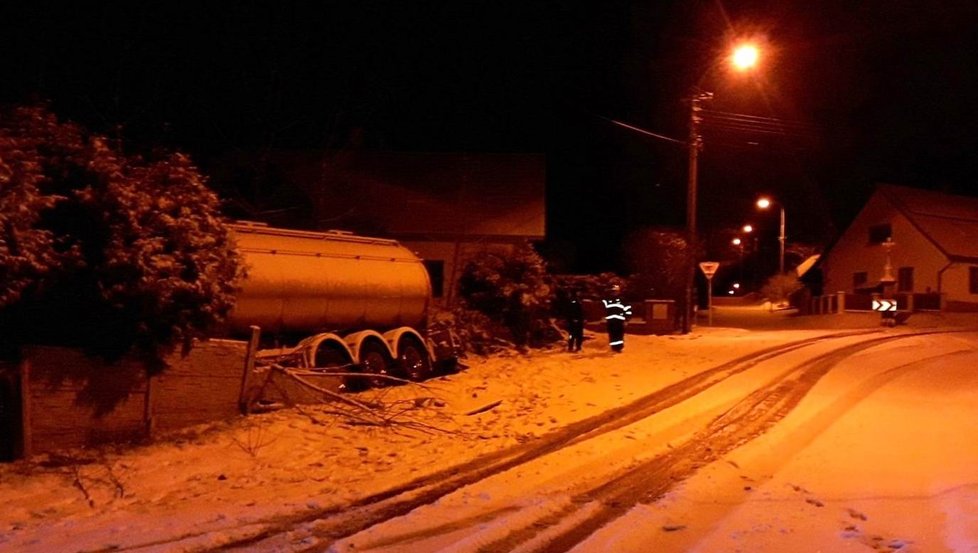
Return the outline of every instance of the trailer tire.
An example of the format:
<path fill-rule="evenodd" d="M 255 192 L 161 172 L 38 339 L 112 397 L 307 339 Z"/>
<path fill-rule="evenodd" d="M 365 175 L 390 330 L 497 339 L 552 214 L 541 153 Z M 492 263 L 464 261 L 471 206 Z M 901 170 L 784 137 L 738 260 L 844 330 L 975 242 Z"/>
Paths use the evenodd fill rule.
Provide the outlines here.
<path fill-rule="evenodd" d="M 424 346 L 415 338 L 408 337 L 403 339 L 400 348 L 398 359 L 401 371 L 406 378 L 413 381 L 421 381 L 430 377 L 432 373 L 432 366 L 431 361 Z"/>
<path fill-rule="evenodd" d="M 338 369 L 343 372 L 359 372 L 359 366 L 352 364 L 351 360 L 347 352 L 340 346 L 334 343 L 324 341 L 317 346 L 314 358 L 316 368 L 325 369 Z M 356 376 L 343 376 L 340 388 L 343 391 L 354 392 L 363 391 L 371 386 L 367 378 Z"/>
<path fill-rule="evenodd" d="M 364 373 L 368 375 L 390 375 L 391 361 L 385 347 L 383 345 L 371 342 L 365 342 L 360 351 L 360 365 Z M 390 385 L 392 381 L 381 377 L 367 377 L 369 384 L 375 387 L 381 387 Z"/>

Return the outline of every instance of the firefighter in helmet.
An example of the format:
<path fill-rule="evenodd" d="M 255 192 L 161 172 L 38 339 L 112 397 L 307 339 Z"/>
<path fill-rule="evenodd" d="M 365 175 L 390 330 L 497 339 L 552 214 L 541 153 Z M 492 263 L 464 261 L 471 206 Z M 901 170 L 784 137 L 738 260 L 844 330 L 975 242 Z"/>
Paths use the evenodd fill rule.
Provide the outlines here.
<path fill-rule="evenodd" d="M 602 300 L 605 308 L 605 316 L 610 348 L 617 353 L 622 351 L 624 346 L 624 337 L 625 323 L 627 318 L 631 316 L 631 306 L 624 304 L 620 297 L 620 286 L 614 284 L 609 291 L 610 299 L 606 299 Z"/>

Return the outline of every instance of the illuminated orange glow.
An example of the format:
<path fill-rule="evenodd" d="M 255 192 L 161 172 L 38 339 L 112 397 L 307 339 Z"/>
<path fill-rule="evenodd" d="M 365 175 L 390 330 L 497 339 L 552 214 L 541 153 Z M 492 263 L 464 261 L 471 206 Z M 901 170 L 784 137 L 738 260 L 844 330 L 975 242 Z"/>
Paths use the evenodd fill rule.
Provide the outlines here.
<path fill-rule="evenodd" d="M 756 46 L 750 44 L 746 44 L 736 47 L 732 56 L 732 63 L 737 69 L 744 70 L 750 69 L 757 64 L 759 57 L 759 52 Z"/>

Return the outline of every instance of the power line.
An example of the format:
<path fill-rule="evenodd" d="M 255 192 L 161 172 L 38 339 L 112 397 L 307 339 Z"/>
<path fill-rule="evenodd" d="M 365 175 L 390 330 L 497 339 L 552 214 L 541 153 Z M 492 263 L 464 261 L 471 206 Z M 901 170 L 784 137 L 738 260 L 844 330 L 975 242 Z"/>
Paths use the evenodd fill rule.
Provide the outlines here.
<path fill-rule="evenodd" d="M 685 141 L 677 139 L 656 133 L 619 121 L 598 115 L 596 116 L 615 125 L 649 136 L 662 140 L 683 145 L 689 144 Z"/>

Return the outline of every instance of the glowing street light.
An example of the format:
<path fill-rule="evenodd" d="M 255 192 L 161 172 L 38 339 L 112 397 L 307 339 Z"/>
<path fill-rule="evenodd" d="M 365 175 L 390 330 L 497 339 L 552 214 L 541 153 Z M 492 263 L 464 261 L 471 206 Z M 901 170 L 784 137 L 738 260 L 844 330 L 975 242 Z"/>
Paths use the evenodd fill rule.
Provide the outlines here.
<path fill-rule="evenodd" d="M 779 238 L 779 274 L 784 274 L 784 264 L 785 242 L 786 238 L 785 231 L 785 210 L 783 205 L 779 203 L 780 213 Z M 757 207 L 761 209 L 768 209 L 773 203 L 772 199 L 765 197 L 760 197 L 756 203 Z"/>
<path fill-rule="evenodd" d="M 696 206 L 698 179 L 698 154 L 703 142 L 699 130 L 701 120 L 702 103 L 713 99 L 713 93 L 694 89 L 689 99 L 690 105 L 689 148 L 686 217 L 687 227 L 688 261 L 685 296 L 685 307 L 682 319 L 682 333 L 691 332 L 693 307 L 693 292 L 696 269 L 695 246 L 697 242 L 696 219 Z M 746 70 L 757 66 L 759 59 L 759 52 L 756 46 L 745 44 L 734 49 L 729 61 L 735 69 Z"/>
<path fill-rule="evenodd" d="M 732 65 L 737 69 L 742 71 L 750 69 L 756 66 L 759 58 L 759 50 L 754 44 L 742 44 L 735 48 L 731 58 Z"/>

